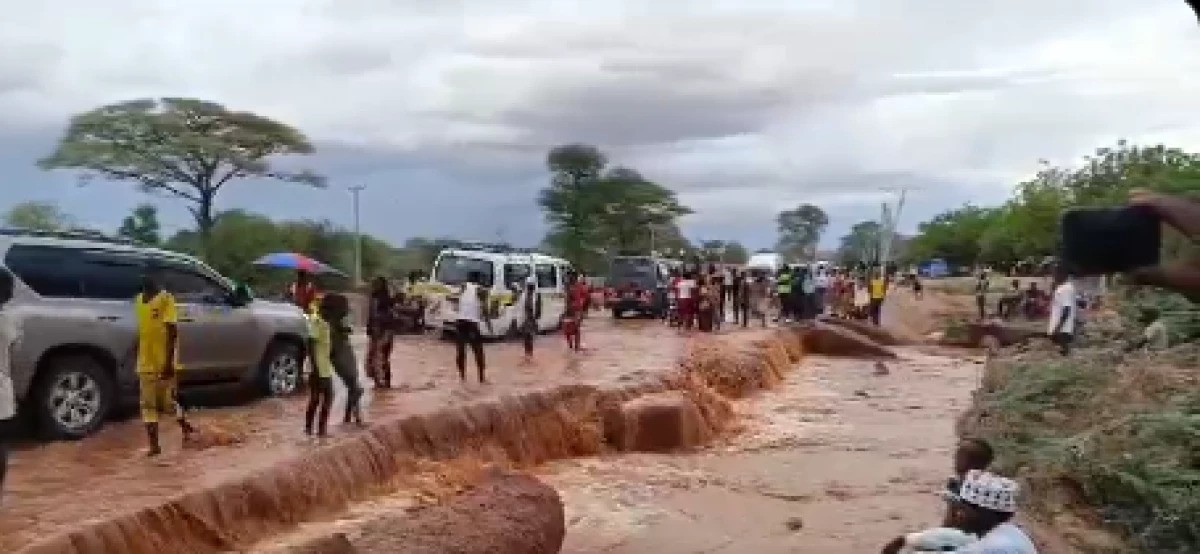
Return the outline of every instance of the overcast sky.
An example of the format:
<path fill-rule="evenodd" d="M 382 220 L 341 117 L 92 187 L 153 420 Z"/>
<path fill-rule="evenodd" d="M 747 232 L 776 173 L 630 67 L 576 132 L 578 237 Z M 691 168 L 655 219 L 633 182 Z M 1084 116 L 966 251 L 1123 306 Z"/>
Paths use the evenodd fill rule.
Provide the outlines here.
<path fill-rule="evenodd" d="M 364 184 L 363 230 L 398 241 L 415 234 L 535 242 L 545 231 L 534 198 L 547 179 L 543 161 L 548 147 L 565 142 L 589 142 L 671 188 L 698 213 L 683 221 L 688 237 L 739 239 L 756 248 L 774 242 L 773 214 L 803 201 L 821 205 L 832 215 L 827 245 L 855 222 L 876 215 L 887 187 L 912 187 L 901 228 L 966 201 L 998 203 L 1017 180 L 1034 172 L 1038 158 L 1065 163 L 1120 137 L 1191 147 L 1200 142 L 1200 29 L 1182 0 L 608 0 L 213 0 L 192 4 L 163 0 L 46 0 L 7 5 L 0 26 L 0 209 L 24 200 L 54 200 L 88 224 L 113 227 L 143 196 L 126 185 L 97 183 L 80 188 L 69 174 L 39 172 L 32 162 L 49 152 L 69 115 L 96 105 L 144 96 L 195 96 L 295 123 L 319 144 L 320 154 L 305 163 L 330 177 L 329 190 L 233 184 L 219 200 L 220 208 L 243 208 L 281 217 L 351 221 L 349 185 Z M 182 204 L 157 198 L 171 228 L 189 224 Z"/>

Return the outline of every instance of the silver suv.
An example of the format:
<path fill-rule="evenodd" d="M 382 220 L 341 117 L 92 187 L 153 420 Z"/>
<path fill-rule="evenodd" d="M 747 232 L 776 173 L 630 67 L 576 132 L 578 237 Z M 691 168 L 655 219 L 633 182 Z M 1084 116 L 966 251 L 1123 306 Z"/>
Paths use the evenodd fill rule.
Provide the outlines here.
<path fill-rule="evenodd" d="M 30 417 L 44 434 L 53 438 L 79 439 L 98 429 L 114 410 L 133 408 L 137 403 L 136 356 L 136 323 L 132 304 L 144 273 L 152 270 L 164 288 L 175 294 L 180 308 L 179 328 L 182 387 L 238 383 L 260 394 L 287 395 L 299 389 L 307 329 L 305 315 L 294 305 L 254 299 L 247 286 L 235 284 L 193 257 L 86 233 L 50 233 L 0 229 L 0 261 L 15 276 L 13 299 L 3 309 L 16 311 L 23 322 L 23 334 L 12 355 L 12 378 L 21 416 Z"/>

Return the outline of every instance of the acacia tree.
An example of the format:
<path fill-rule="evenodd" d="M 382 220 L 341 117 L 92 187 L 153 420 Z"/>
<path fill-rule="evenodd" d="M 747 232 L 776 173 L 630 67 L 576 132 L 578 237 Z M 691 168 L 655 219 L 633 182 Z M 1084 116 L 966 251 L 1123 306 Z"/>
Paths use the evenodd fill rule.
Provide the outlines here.
<path fill-rule="evenodd" d="M 821 235 L 829 223 L 828 216 L 821 208 L 811 204 L 802 204 L 791 210 L 787 210 L 779 213 L 776 219 L 779 235 L 777 250 L 788 259 L 804 259 L 812 255 Z"/>
<path fill-rule="evenodd" d="M 540 192 L 538 201 L 551 228 L 546 241 L 553 249 L 578 266 L 584 266 L 589 259 L 594 260 L 597 254 L 596 250 L 601 247 L 597 230 L 598 205 L 596 195 L 590 194 L 601 177 L 607 161 L 604 155 L 596 147 L 582 144 L 570 144 L 554 148 L 548 153 L 547 164 L 551 174 L 551 184 Z"/>
<path fill-rule="evenodd" d="M 660 246 L 656 235 L 651 245 L 650 235 L 662 226 L 673 224 L 678 217 L 692 213 L 690 209 L 679 203 L 674 192 L 656 183 L 649 181 L 632 169 L 617 167 L 607 172 L 594 188 L 592 194 L 596 196 L 595 202 L 600 205 L 597 223 L 605 241 L 616 252 L 647 252 Z"/>
<path fill-rule="evenodd" d="M 54 152 L 37 163 L 43 169 L 67 169 L 81 171 L 86 179 L 133 182 L 145 192 L 164 194 L 185 200 L 196 221 L 203 251 L 207 252 L 210 234 L 215 221 L 214 199 L 229 182 L 248 179 L 268 179 L 323 187 L 325 179 L 309 171 L 287 171 L 271 165 L 272 158 L 282 155 L 313 153 L 313 146 L 298 129 L 253 113 L 230 110 L 217 103 L 187 98 L 163 98 L 134 100 L 100 107 L 74 116 Z"/>

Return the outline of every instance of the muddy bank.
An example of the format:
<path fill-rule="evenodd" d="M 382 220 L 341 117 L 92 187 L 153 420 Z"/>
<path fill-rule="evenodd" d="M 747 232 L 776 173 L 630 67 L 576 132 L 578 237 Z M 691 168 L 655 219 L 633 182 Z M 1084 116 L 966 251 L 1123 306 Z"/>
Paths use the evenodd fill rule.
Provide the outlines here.
<path fill-rule="evenodd" d="M 504 465 L 531 466 L 555 459 L 589 455 L 626 447 L 626 443 L 610 444 L 611 437 L 623 435 L 611 428 L 621 420 L 610 415 L 628 400 L 654 393 L 678 390 L 698 411 L 694 422 L 707 437 L 720 433 L 729 420 L 730 409 L 719 391 L 735 397 L 772 385 L 803 354 L 803 345 L 827 330 L 780 330 L 748 346 L 732 347 L 721 337 L 704 337 L 678 367 L 637 372 L 611 384 L 563 384 L 374 423 L 371 428 L 337 443 L 148 508 L 90 524 L 31 545 L 22 552 L 83 554 L 198 553 L 235 550 L 319 516 L 344 510 L 349 503 L 388 490 L 410 458 L 445 460 L 468 457 Z M 860 337 L 864 349 L 873 350 L 879 345 Z"/>
<path fill-rule="evenodd" d="M 554 554 L 560 551 L 565 535 L 564 508 L 558 492 L 528 474 L 493 470 L 467 491 L 441 504 L 398 513 L 383 514 L 360 524 L 350 533 L 338 532 L 317 536 L 294 545 L 265 551 L 270 554 L 390 554 L 398 552 L 409 554 Z"/>

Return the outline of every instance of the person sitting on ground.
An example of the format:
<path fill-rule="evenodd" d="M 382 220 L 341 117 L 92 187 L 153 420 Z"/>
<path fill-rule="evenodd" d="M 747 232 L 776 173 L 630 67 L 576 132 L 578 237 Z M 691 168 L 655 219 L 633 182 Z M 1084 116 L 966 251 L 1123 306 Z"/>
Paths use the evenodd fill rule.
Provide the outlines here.
<path fill-rule="evenodd" d="M 1018 306 L 1020 306 L 1023 295 L 1020 286 L 1020 281 L 1016 279 L 1012 279 L 1010 290 L 1002 296 L 997 305 L 997 314 L 1003 319 L 1010 319 L 1016 315 Z"/>
<path fill-rule="evenodd" d="M 1022 311 L 1027 319 L 1035 320 L 1046 316 L 1046 311 L 1048 308 L 1048 299 L 1043 289 L 1039 288 L 1036 281 L 1031 281 L 1029 286 L 1023 296 Z"/>
<path fill-rule="evenodd" d="M 1125 348 L 1127 352 L 1142 349 L 1150 351 L 1160 351 L 1169 348 L 1170 342 L 1168 329 L 1160 311 L 1155 308 L 1147 308 L 1143 314 L 1143 321 L 1149 321 L 1142 334 Z"/>

